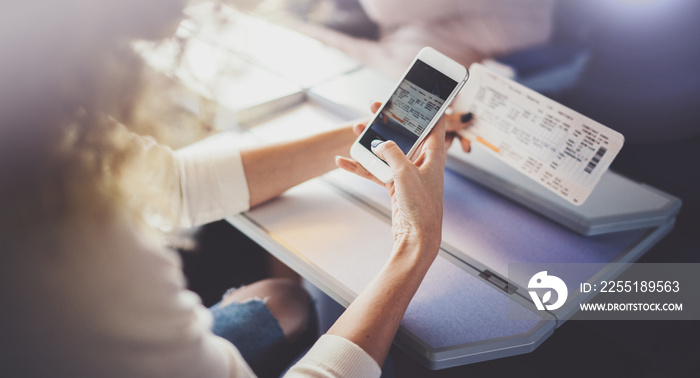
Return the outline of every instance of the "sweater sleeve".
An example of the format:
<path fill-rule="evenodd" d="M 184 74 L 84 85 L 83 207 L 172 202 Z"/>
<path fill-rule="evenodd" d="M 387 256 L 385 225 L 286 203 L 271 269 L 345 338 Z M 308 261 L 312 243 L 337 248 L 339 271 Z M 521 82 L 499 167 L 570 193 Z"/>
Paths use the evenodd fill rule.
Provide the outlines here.
<path fill-rule="evenodd" d="M 225 216 L 242 212 L 249 209 L 249 193 L 246 178 L 240 153 L 236 147 L 236 133 L 221 133 L 188 146 L 175 152 L 175 163 L 179 178 L 179 186 L 182 203 L 181 222 L 185 225 L 198 225 L 221 219 Z"/>
<path fill-rule="evenodd" d="M 164 230 L 168 230 L 178 226 L 187 227 L 195 226 L 221 219 L 226 216 L 246 211 L 249 207 L 249 193 L 241 155 L 238 148 L 240 135 L 232 132 L 220 133 L 175 151 L 168 147 L 159 144 L 152 138 L 135 134 L 122 127 L 122 131 L 126 134 L 127 142 L 136 150 L 134 155 L 139 162 L 128 173 L 127 195 L 134 196 L 134 205 L 139 209 L 144 210 L 146 218 L 150 225 Z M 151 199 L 149 203 L 138 203 L 141 198 Z"/>
<path fill-rule="evenodd" d="M 321 337 L 301 360 L 289 370 L 285 376 L 289 378 L 306 377 L 353 377 L 364 378 L 379 377 L 381 373 L 381 369 L 375 360 L 361 348 L 347 339 L 339 336 L 326 334 Z"/>

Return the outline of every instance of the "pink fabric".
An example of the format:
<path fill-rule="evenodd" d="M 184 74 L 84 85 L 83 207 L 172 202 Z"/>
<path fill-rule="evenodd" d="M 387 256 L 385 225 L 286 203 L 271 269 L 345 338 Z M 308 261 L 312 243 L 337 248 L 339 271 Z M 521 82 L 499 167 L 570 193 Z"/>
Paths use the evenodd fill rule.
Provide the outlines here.
<path fill-rule="evenodd" d="M 337 48 L 363 63 L 395 78 L 400 75 L 422 47 L 431 46 L 466 66 L 482 59 L 546 42 L 550 36 L 553 0 L 444 0 L 422 1 L 382 0 L 360 0 L 369 16 L 381 26 L 381 36 L 377 42 L 355 38 L 327 29 L 309 25 L 299 26 L 303 31 L 329 45 Z"/>

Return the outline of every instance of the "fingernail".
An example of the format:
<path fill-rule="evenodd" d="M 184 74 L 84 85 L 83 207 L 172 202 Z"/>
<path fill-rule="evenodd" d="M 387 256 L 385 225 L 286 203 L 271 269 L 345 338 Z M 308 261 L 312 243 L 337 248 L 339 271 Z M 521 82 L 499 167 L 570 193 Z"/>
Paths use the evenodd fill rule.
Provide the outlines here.
<path fill-rule="evenodd" d="M 462 115 L 461 114 L 460 121 L 463 123 L 467 123 L 473 119 L 473 113 L 469 112 L 470 113 L 466 113 Z"/>
<path fill-rule="evenodd" d="M 384 143 L 384 141 L 376 139 L 371 142 L 371 147 L 373 148 L 377 148 L 380 144 Z"/>

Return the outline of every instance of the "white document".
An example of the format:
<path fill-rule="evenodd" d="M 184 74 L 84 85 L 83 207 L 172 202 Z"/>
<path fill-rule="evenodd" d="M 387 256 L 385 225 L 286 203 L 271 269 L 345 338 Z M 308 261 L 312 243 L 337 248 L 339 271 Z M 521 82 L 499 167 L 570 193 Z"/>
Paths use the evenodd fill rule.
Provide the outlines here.
<path fill-rule="evenodd" d="M 470 66 L 470 79 L 463 89 L 460 102 L 466 105 L 466 110 L 474 113 L 474 124 L 461 134 L 487 147 L 488 151 L 524 174 L 575 205 L 583 204 L 624 144 L 623 135 L 552 100 L 507 78 L 491 72 L 477 62 Z"/>

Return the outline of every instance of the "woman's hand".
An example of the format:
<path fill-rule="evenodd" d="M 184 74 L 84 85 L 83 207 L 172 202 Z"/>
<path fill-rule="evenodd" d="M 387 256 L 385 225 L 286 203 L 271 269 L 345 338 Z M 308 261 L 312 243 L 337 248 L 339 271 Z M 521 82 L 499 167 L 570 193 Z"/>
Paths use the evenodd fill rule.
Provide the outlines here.
<path fill-rule="evenodd" d="M 444 170 L 446 155 L 446 129 L 449 118 L 442 117 L 419 148 L 415 161 L 411 162 L 393 141 L 388 141 L 375 146 L 372 151 L 385 161 L 391 169 L 393 180 L 390 184 L 384 184 L 372 175 L 356 161 L 342 157 L 336 157 L 336 165 L 385 186 L 390 194 L 392 203 L 392 218 L 393 250 L 388 262 L 329 330 L 328 334 L 344 337 L 362 348 L 381 366 L 384 361 L 406 309 L 438 253 L 441 240 L 443 203 Z M 357 135 L 364 129 L 365 124 L 357 124 L 354 129 Z M 375 113 L 381 104 L 375 102 L 371 108 Z"/>
<path fill-rule="evenodd" d="M 336 165 L 386 187 L 392 199 L 392 229 L 395 251 L 405 251 L 426 250 L 434 252 L 432 258 L 436 255 L 440 244 L 442 220 L 442 202 L 446 148 L 455 136 L 446 135 L 447 124 L 451 121 L 460 123 L 460 114 L 448 116 L 447 123 L 445 117 L 441 118 L 435 127 L 421 145 L 415 161 L 411 162 L 393 141 L 384 142 L 373 148 L 373 152 L 386 161 L 392 171 L 393 183 L 383 184 L 356 161 L 342 157 L 336 157 Z M 365 124 L 357 124 L 353 129 L 358 136 L 365 128 Z M 373 103 L 371 111 L 376 112 L 381 104 Z M 453 131 L 459 130 L 458 126 L 452 125 Z"/>
<path fill-rule="evenodd" d="M 473 117 L 472 113 L 454 113 L 449 108 L 446 114 L 446 148 L 449 147 L 455 138 L 459 140 L 462 150 L 467 153 L 470 152 L 471 146 L 470 140 L 458 134 L 459 131 L 468 127 L 472 123 Z"/>

